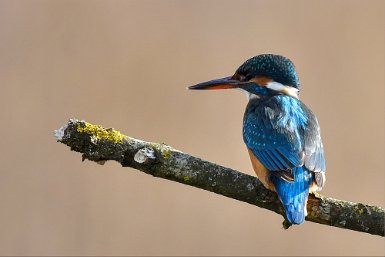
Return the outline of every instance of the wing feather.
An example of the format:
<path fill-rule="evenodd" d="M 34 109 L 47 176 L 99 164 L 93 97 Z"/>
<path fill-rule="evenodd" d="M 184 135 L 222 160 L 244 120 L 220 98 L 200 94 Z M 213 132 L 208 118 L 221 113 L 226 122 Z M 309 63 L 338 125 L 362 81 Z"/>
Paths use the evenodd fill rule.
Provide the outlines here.
<path fill-rule="evenodd" d="M 289 171 L 295 167 L 305 166 L 309 171 L 316 172 L 325 172 L 325 164 L 323 148 L 317 119 L 310 109 L 297 99 L 287 96 L 279 95 L 262 102 L 258 99 L 255 101 L 250 101 L 244 117 L 244 123 L 243 134 L 246 145 L 268 170 L 280 173 L 282 178 L 293 176 Z M 323 187 L 324 179 L 318 176 L 316 182 L 319 187 Z"/>

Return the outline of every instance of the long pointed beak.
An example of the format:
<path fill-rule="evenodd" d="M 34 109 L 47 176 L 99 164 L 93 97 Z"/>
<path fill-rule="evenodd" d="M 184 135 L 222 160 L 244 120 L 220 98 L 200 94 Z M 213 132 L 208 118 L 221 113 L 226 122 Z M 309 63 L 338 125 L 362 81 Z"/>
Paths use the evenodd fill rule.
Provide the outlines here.
<path fill-rule="evenodd" d="M 237 80 L 232 79 L 232 77 L 224 77 L 226 78 L 222 78 L 209 81 L 201 83 L 191 86 L 188 87 L 188 89 L 197 90 L 211 90 L 224 89 L 239 88 L 243 83 Z"/>

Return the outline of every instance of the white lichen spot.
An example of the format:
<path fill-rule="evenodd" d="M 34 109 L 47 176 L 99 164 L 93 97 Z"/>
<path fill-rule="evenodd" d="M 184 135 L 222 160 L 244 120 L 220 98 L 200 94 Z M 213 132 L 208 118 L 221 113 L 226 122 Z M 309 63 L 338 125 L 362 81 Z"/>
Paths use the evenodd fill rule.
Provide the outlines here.
<path fill-rule="evenodd" d="M 175 161 L 179 167 L 184 167 L 188 165 L 188 162 L 187 157 L 176 156 L 175 159 Z"/>
<path fill-rule="evenodd" d="M 136 154 L 135 153 L 134 160 L 139 163 L 143 163 L 148 159 L 156 159 L 153 149 L 149 148 L 145 147 L 147 148 L 140 149 Z"/>
<path fill-rule="evenodd" d="M 250 183 L 249 182 L 246 186 L 249 191 L 252 191 L 254 188 L 254 186 Z"/>
<path fill-rule="evenodd" d="M 93 134 L 90 138 L 91 143 L 96 144 L 97 144 L 98 140 L 98 138 L 94 135 Z"/>
<path fill-rule="evenodd" d="M 54 136 L 58 139 L 56 140 L 61 141 L 64 136 L 64 132 L 67 127 L 67 125 L 64 126 L 54 131 Z"/>

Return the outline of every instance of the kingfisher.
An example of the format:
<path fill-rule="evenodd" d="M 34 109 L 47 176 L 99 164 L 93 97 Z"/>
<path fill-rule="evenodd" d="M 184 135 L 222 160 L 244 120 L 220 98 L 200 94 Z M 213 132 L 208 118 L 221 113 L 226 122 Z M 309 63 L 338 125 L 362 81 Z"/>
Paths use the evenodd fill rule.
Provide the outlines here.
<path fill-rule="evenodd" d="M 326 182 L 325 172 L 326 168 L 324 153 L 319 124 L 315 115 L 299 98 L 300 82 L 294 65 L 291 60 L 281 55 L 269 54 L 263 54 L 251 58 L 244 62 L 236 71 L 234 75 L 197 84 L 188 88 L 196 90 L 237 89 L 244 91 L 248 99 L 248 103 L 243 117 L 243 139 L 248 151 L 253 168 L 258 178 L 267 189 L 276 192 L 284 207 L 286 219 L 292 224 L 299 224 L 303 223 L 307 214 L 307 202 L 309 193 L 320 191 Z"/>

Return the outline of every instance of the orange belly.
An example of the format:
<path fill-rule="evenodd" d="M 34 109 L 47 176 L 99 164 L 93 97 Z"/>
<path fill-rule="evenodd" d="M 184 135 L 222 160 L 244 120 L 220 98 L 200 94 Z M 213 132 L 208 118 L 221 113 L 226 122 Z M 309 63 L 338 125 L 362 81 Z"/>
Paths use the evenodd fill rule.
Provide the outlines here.
<path fill-rule="evenodd" d="M 255 156 L 249 148 L 248 150 L 249 154 L 252 165 L 255 172 L 257 176 L 264 186 L 268 189 L 269 189 L 276 192 L 275 187 L 270 181 L 269 178 L 269 172 L 259 161 Z"/>
<path fill-rule="evenodd" d="M 310 186 L 309 191 L 309 193 L 312 193 L 321 191 L 322 188 L 319 188 L 315 181 L 314 180 Z"/>

